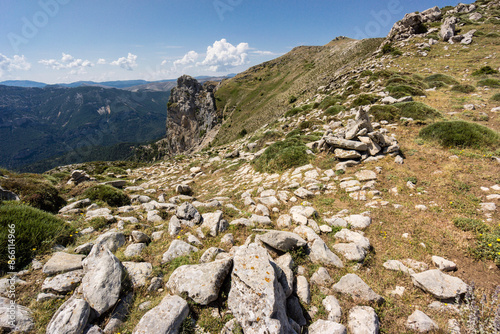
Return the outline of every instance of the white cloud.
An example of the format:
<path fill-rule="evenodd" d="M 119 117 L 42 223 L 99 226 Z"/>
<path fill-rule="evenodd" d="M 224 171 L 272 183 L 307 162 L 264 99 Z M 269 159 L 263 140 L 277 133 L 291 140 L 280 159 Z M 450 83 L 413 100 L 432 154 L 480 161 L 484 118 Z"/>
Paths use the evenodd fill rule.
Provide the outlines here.
<path fill-rule="evenodd" d="M 39 63 L 57 70 L 64 69 L 82 69 L 86 67 L 92 67 L 95 65 L 88 60 L 79 59 L 75 59 L 74 57 L 69 54 L 62 53 L 62 56 L 60 60 L 52 59 L 43 59 L 39 61 Z"/>
<path fill-rule="evenodd" d="M 99 60 L 98 58 L 97 64 L 101 65 L 106 64 L 106 60 L 102 58 L 100 58 Z"/>
<path fill-rule="evenodd" d="M 194 51 L 190 51 L 186 54 L 185 54 L 183 58 L 178 60 L 174 61 L 174 67 L 176 67 L 180 65 L 184 66 L 193 64 L 198 60 L 199 56 L 200 55 L 196 52 Z"/>
<path fill-rule="evenodd" d="M 248 43 L 241 43 L 235 46 L 230 43 L 225 39 L 221 39 L 220 41 L 215 41 L 212 47 L 208 45 L 206 57 L 201 63 L 197 63 L 197 65 L 202 65 L 209 66 L 209 70 L 217 72 L 220 71 L 224 71 L 232 67 L 240 66 L 249 62 L 247 51 L 250 49 Z"/>
<path fill-rule="evenodd" d="M 10 58 L 0 53 L 0 77 L 1 77 L 6 73 L 18 70 L 28 71 L 31 67 L 31 63 L 27 62 L 25 56 L 14 55 L 12 58 Z"/>
<path fill-rule="evenodd" d="M 262 56 L 274 56 L 281 55 L 283 54 L 272 52 L 273 51 L 268 51 L 254 50 L 256 51 L 251 51 L 252 54 L 254 54 Z"/>
<path fill-rule="evenodd" d="M 134 67 L 137 67 L 137 55 L 131 54 L 133 53 L 128 53 L 128 57 L 122 57 L 116 60 L 111 62 L 111 65 L 119 66 L 124 69 L 131 71 L 132 71 Z"/>

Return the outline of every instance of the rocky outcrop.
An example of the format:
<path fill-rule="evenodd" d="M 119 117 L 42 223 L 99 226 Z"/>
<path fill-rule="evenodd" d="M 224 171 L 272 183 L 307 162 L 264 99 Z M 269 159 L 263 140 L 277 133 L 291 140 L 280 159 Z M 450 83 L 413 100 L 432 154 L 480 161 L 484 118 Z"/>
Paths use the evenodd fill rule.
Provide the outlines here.
<path fill-rule="evenodd" d="M 207 82 L 202 85 L 195 79 L 189 76 L 185 75 L 178 79 L 176 87 L 172 89 L 168 104 L 167 121 L 167 130 L 166 141 L 169 152 L 174 154 L 191 151 L 200 144 L 205 134 L 214 128 L 218 121 L 214 92 L 216 88 L 215 83 Z"/>

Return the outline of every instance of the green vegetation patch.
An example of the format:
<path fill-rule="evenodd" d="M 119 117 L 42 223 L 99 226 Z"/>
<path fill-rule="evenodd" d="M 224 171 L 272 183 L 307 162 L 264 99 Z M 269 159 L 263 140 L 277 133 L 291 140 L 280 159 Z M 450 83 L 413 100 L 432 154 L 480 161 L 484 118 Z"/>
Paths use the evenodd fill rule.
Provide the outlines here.
<path fill-rule="evenodd" d="M 407 96 L 425 96 L 425 92 L 421 89 L 413 86 L 405 85 L 391 85 L 386 87 L 386 89 L 390 94 L 391 96 L 395 98 L 399 98 Z"/>
<path fill-rule="evenodd" d="M 60 219 L 47 212 L 23 204 L 12 202 L 4 202 L 0 204 L 0 271 L 18 271 L 31 262 L 32 258 L 36 255 L 49 251 L 53 245 L 58 244 L 66 245 L 71 239 L 75 229 Z M 9 245 L 15 245 L 15 251 L 11 251 L 10 255 L 15 254 L 15 270 L 8 268 L 9 254 Z M 13 234 L 14 238 L 8 236 Z"/>
<path fill-rule="evenodd" d="M 308 148 L 304 144 L 297 135 L 292 137 L 289 137 L 282 141 L 275 143 L 268 147 L 262 155 L 253 162 L 253 165 L 256 170 L 260 172 L 265 172 L 269 173 L 282 172 L 289 168 L 301 166 L 306 164 L 309 162 L 309 158 L 306 152 Z"/>
<path fill-rule="evenodd" d="M 494 88 L 500 87 L 500 80 L 492 78 L 489 78 L 487 79 L 480 80 L 478 83 L 478 86 L 486 86 Z"/>
<path fill-rule="evenodd" d="M 58 191 L 50 182 L 40 175 L 32 174 L 15 174 L 10 177 L 4 179 L 0 179 L 0 186 L 17 194 L 23 202 L 25 202 L 31 206 L 49 212 L 56 213 L 65 204 L 65 200 L 60 196 Z"/>
<path fill-rule="evenodd" d="M 334 105 L 325 110 L 324 115 L 327 116 L 334 116 L 338 114 L 342 111 L 345 110 L 345 107 L 340 105 Z"/>
<path fill-rule="evenodd" d="M 304 110 L 300 107 L 294 107 L 286 112 L 284 116 L 287 117 L 291 117 L 303 112 Z"/>
<path fill-rule="evenodd" d="M 86 190 L 83 194 L 86 198 L 87 197 L 92 200 L 99 200 L 107 203 L 108 205 L 117 207 L 121 206 L 130 205 L 130 198 L 122 191 L 111 186 L 107 185 L 96 185 Z"/>
<path fill-rule="evenodd" d="M 491 100 L 496 101 L 500 101 L 500 93 L 496 93 L 498 94 L 494 94 L 491 98 Z"/>
<path fill-rule="evenodd" d="M 467 147 L 480 149 L 485 148 L 497 148 L 500 144 L 500 135 L 496 132 L 484 126 L 478 124 L 462 121 L 444 121 L 435 123 L 426 127 L 420 131 L 419 136 L 424 139 L 437 142 L 444 147 L 455 148 L 467 148 Z"/>
<path fill-rule="evenodd" d="M 478 233 L 483 233 L 488 232 L 490 231 L 490 227 L 482 221 L 481 220 L 466 218 L 458 217 L 453 219 L 453 222 L 456 227 L 464 231 L 470 231 Z"/>
<path fill-rule="evenodd" d="M 400 114 L 400 109 L 397 108 L 391 105 L 375 105 L 371 107 L 370 112 L 374 117 L 376 121 L 380 121 L 385 120 L 389 122 L 393 122 L 397 121 L 401 117 Z"/>
<path fill-rule="evenodd" d="M 360 94 L 360 95 L 355 98 L 355 99 L 351 104 L 351 108 L 357 107 L 360 106 L 368 105 L 372 104 L 376 102 L 380 99 L 380 97 L 372 94 Z"/>
<path fill-rule="evenodd" d="M 456 84 L 458 85 L 454 85 L 451 89 L 453 91 L 464 93 L 471 93 L 475 91 L 477 89 L 473 86 L 468 84 Z"/>
<path fill-rule="evenodd" d="M 481 68 L 472 73 L 473 76 L 480 76 L 487 75 L 498 74 L 499 72 L 491 67 L 489 66 L 485 66 Z"/>
<path fill-rule="evenodd" d="M 322 110 L 326 110 L 331 107 L 343 102 L 343 98 L 341 96 L 337 95 L 332 95 L 334 96 L 328 96 L 319 104 L 318 108 Z"/>
<path fill-rule="evenodd" d="M 384 55 L 389 54 L 394 55 L 392 56 L 397 56 L 402 55 L 402 52 L 396 48 L 391 44 L 385 44 L 382 48 L 382 52 Z"/>
<path fill-rule="evenodd" d="M 442 117 L 441 113 L 437 110 L 421 102 L 412 101 L 410 102 L 403 102 L 394 104 L 392 105 L 400 110 L 400 117 L 412 118 L 415 120 L 423 120 L 440 118 Z"/>
<path fill-rule="evenodd" d="M 434 74 L 429 76 L 424 79 L 424 81 L 428 86 L 430 88 L 437 87 L 441 87 L 449 85 L 456 85 L 460 83 L 454 78 L 450 76 L 437 73 L 439 74 Z"/>

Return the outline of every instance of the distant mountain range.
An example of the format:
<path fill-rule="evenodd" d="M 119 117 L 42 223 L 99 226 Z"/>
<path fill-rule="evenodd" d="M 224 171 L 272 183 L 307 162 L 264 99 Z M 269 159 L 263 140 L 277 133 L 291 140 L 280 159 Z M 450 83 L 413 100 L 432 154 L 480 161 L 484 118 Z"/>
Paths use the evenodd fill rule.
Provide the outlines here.
<path fill-rule="evenodd" d="M 165 80 L 156 81 L 136 80 L 124 80 L 99 82 L 89 81 L 79 81 L 71 83 L 45 84 L 45 83 L 27 80 L 13 80 L 1 81 L 0 85 L 29 88 L 43 88 L 47 86 L 56 87 L 73 88 L 85 86 L 95 86 L 105 88 L 109 88 L 124 89 L 132 91 L 146 90 L 157 91 L 168 91 L 176 85 L 177 79 L 169 79 Z M 226 78 L 234 77 L 237 74 L 231 74 L 224 76 L 200 76 L 195 78 L 200 82 L 209 81 L 220 81 Z"/>
<path fill-rule="evenodd" d="M 0 142 L 2 146 L 0 153 L 0 166 L 8 168 L 22 170 L 24 166 L 43 160 L 70 153 L 72 154 L 71 162 L 87 161 L 92 158 L 85 154 L 92 148 L 110 146 L 121 143 L 141 143 L 160 138 L 165 135 L 165 129 L 169 92 L 144 92 L 140 94 L 125 90 L 112 88 L 107 89 L 93 86 L 70 88 L 47 86 L 43 88 L 35 88 L 0 86 Z M 115 158 L 110 156 L 109 161 Z"/>
<path fill-rule="evenodd" d="M 176 80 L 167 80 L 152 82 L 143 80 L 109 81 L 104 82 L 82 81 L 66 84 L 49 85 L 41 82 L 12 80 L 0 82 L 0 142 L 2 146 L 0 153 L 0 166 L 15 170 L 42 172 L 63 163 L 67 164 L 95 160 L 111 160 L 122 159 L 132 152 L 132 146 L 157 140 L 163 137 L 166 132 L 167 104 L 171 90 L 176 84 Z M 200 81 L 220 81 L 227 77 L 206 77 L 199 77 Z"/>

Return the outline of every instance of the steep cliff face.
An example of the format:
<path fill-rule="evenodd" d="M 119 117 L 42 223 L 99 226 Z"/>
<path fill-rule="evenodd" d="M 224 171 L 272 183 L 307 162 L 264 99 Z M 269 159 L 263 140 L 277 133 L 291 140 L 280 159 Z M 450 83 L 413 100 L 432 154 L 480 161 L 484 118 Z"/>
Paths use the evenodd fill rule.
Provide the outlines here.
<path fill-rule="evenodd" d="M 207 82 L 202 85 L 195 79 L 189 76 L 185 75 L 178 79 L 176 87 L 172 89 L 168 104 L 167 121 L 167 134 L 166 139 L 168 151 L 174 154 L 192 151 L 195 148 L 201 143 L 206 133 L 213 129 L 219 121 L 216 108 L 214 93 L 217 84 L 212 82 Z"/>

